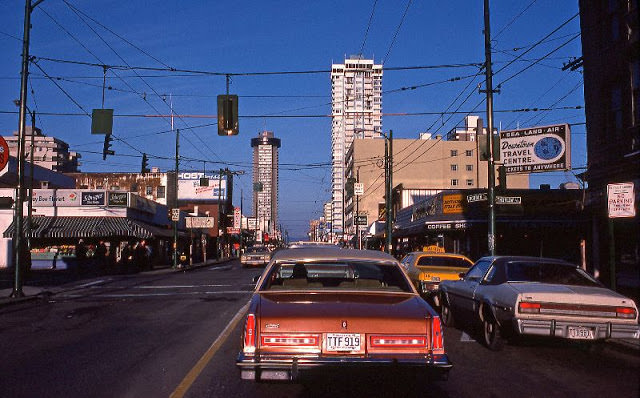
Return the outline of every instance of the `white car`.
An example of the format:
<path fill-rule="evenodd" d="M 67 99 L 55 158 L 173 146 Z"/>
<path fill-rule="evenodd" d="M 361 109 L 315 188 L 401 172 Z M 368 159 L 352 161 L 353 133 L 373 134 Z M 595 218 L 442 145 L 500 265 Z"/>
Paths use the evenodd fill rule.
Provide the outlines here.
<path fill-rule="evenodd" d="M 605 287 L 577 266 L 561 260 L 535 257 L 494 256 L 480 258 L 459 281 L 443 281 L 440 285 L 443 324 L 453 326 L 455 320 L 482 324 L 482 338 L 487 347 L 494 350 L 502 348 L 503 339 L 520 335 L 534 335 L 585 340 L 614 339 L 640 339 L 637 308 L 634 301 Z"/>

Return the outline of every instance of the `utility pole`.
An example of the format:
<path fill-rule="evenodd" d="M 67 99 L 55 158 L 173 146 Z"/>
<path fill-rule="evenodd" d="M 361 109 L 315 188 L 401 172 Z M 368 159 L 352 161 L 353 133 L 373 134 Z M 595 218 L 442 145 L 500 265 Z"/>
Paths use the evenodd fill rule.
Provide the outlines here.
<path fill-rule="evenodd" d="M 492 71 L 491 48 L 490 21 L 489 0 L 484 0 L 484 27 L 485 49 L 486 99 L 487 127 L 488 175 L 488 210 L 489 214 L 488 225 L 488 248 L 490 255 L 496 255 L 495 206 L 495 169 L 493 131 L 493 94 Z"/>
<path fill-rule="evenodd" d="M 358 249 L 362 250 L 362 235 L 360 230 L 359 217 L 359 196 L 361 195 L 356 195 L 356 219 L 355 217 L 356 223 L 355 222 L 356 228 L 356 232 L 358 236 Z M 359 176 L 360 166 L 358 166 L 357 169 L 356 176 L 356 180 L 359 185 Z"/>
<path fill-rule="evenodd" d="M 30 152 L 30 173 L 29 196 L 28 207 L 27 222 L 25 230 L 26 230 L 26 236 L 27 246 L 30 252 L 31 248 L 31 234 L 32 224 L 33 202 L 34 176 L 34 147 L 35 123 L 36 115 L 35 110 L 31 112 L 31 129 Z"/>
<path fill-rule="evenodd" d="M 44 0 L 39 0 L 32 4 L 30 0 L 26 0 L 23 33 L 23 43 L 20 94 L 19 113 L 17 166 L 18 178 L 16 189 L 16 197 L 14 219 L 15 231 L 13 240 L 15 276 L 11 297 L 18 298 L 24 296 L 23 288 L 22 262 L 23 250 L 23 227 L 24 177 L 24 160 L 27 92 L 28 73 L 29 60 L 30 32 L 31 24 L 30 20 L 31 12 Z"/>
<path fill-rule="evenodd" d="M 392 172 L 393 164 L 393 133 L 390 129 L 388 136 L 385 136 L 385 181 L 386 191 L 385 195 L 386 199 L 385 203 L 386 205 L 386 238 L 387 253 L 393 254 L 392 231 L 392 202 L 393 170 Z"/>
<path fill-rule="evenodd" d="M 174 183 L 175 197 L 174 208 L 178 208 L 178 201 L 179 197 L 178 193 L 179 187 L 178 181 L 179 167 L 179 129 L 176 129 L 176 135 L 175 158 L 175 179 Z M 173 237 L 174 241 L 173 246 L 174 246 L 173 261 L 173 269 L 177 268 L 178 254 L 178 236 L 177 227 L 178 221 L 172 220 L 173 226 Z M 173 213 L 172 216 L 173 219 Z"/>

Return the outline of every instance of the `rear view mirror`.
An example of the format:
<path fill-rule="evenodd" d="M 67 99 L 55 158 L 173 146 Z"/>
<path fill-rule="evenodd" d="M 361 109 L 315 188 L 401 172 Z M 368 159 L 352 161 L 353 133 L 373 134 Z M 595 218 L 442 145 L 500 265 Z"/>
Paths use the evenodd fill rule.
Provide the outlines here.
<path fill-rule="evenodd" d="M 257 275 L 253 277 L 252 281 L 255 285 L 257 283 L 261 275 Z"/>
<path fill-rule="evenodd" d="M 458 274 L 460 280 L 463 280 L 466 274 L 465 272 L 462 272 Z"/>

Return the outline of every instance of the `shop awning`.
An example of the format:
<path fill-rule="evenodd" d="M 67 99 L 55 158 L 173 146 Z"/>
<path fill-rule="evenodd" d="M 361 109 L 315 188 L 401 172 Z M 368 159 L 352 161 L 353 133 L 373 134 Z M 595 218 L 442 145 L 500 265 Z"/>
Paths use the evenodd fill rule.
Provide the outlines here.
<path fill-rule="evenodd" d="M 142 239 L 148 239 L 154 237 L 165 237 L 172 236 L 172 230 L 162 228 L 162 227 L 151 225 L 141 221 L 124 218 L 114 217 L 79 217 L 61 216 L 57 217 L 49 216 L 38 216 L 32 218 L 31 232 L 24 235 L 33 238 L 103 238 L 128 237 Z M 6 238 L 13 237 L 15 232 L 15 226 L 13 222 L 2 235 Z M 26 225 L 27 219 L 22 222 L 26 232 Z"/>

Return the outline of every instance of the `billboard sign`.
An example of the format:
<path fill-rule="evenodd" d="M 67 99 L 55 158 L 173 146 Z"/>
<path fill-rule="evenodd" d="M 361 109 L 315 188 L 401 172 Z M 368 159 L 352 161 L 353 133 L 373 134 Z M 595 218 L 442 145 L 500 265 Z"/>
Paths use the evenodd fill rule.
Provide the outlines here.
<path fill-rule="evenodd" d="M 635 203 L 634 186 L 633 181 L 629 183 L 620 183 L 608 184 L 607 187 L 608 214 L 609 218 L 623 218 L 628 217 L 632 218 L 635 217 Z"/>
<path fill-rule="evenodd" d="M 186 227 L 189 228 L 214 228 L 214 217 L 186 217 L 185 219 Z"/>
<path fill-rule="evenodd" d="M 5 174 L 8 170 L 9 157 L 10 153 L 8 145 L 6 141 L 3 137 L 0 136 L 0 176 Z"/>
<path fill-rule="evenodd" d="M 233 228 L 236 229 L 240 229 L 241 227 L 241 219 L 242 221 L 241 209 L 237 207 L 234 208 L 233 219 Z"/>
<path fill-rule="evenodd" d="M 543 126 L 516 130 L 506 130 L 500 132 L 500 155 L 507 174 L 521 173 L 542 172 L 560 170 L 567 170 L 571 169 L 570 154 L 570 129 L 568 123 L 559 125 Z"/>
<path fill-rule="evenodd" d="M 105 191 L 88 191 L 90 192 L 83 191 L 81 194 L 81 202 L 83 206 L 104 206 L 106 197 Z"/>
<path fill-rule="evenodd" d="M 112 192 L 108 192 L 108 204 L 109 206 L 120 207 L 126 207 L 128 204 L 128 193 L 126 192 L 120 192 L 110 191 Z"/>
<path fill-rule="evenodd" d="M 178 196 L 180 200 L 193 200 L 217 202 L 226 200 L 227 192 L 227 178 L 225 175 L 211 174 L 206 174 L 202 172 L 184 172 L 178 174 Z M 202 178 L 208 178 L 208 185 L 202 187 L 201 182 Z"/>
<path fill-rule="evenodd" d="M 463 194 L 454 194 L 452 195 L 442 195 L 442 202 L 443 214 L 462 214 L 463 210 L 462 199 L 463 201 Z"/>

